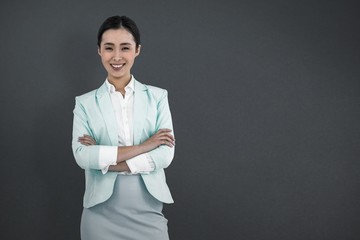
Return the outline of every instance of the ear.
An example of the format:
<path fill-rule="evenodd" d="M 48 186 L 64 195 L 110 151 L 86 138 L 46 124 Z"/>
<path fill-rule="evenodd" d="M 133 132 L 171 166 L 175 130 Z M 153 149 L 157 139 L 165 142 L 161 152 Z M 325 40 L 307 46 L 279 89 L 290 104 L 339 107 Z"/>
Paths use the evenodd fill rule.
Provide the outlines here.
<path fill-rule="evenodd" d="M 101 51 L 99 46 L 98 49 L 98 54 L 101 55 Z"/>
<path fill-rule="evenodd" d="M 140 54 L 141 46 L 142 45 L 139 45 L 135 52 L 136 56 L 138 56 Z"/>

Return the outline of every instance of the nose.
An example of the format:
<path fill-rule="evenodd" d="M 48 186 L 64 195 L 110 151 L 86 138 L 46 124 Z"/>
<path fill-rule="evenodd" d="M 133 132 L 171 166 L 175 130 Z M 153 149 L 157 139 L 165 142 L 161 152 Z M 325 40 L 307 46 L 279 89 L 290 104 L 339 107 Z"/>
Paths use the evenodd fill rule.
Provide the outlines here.
<path fill-rule="evenodd" d="M 115 61 L 119 61 L 123 58 L 119 57 L 114 57 L 113 60 Z"/>
<path fill-rule="evenodd" d="M 122 59 L 120 51 L 115 51 L 115 53 L 113 59 L 115 61 L 120 61 Z"/>

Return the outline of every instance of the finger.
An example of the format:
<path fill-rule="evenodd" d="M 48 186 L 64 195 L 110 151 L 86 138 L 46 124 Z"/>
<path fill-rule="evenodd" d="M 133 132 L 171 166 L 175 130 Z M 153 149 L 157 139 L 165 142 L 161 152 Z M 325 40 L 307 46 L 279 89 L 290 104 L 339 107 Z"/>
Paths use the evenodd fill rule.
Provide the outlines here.
<path fill-rule="evenodd" d="M 96 141 L 92 138 L 90 139 L 89 140 L 91 144 L 96 145 Z"/>
<path fill-rule="evenodd" d="M 90 136 L 87 135 L 80 138 L 91 140 L 93 140 L 95 139 Z"/>
<path fill-rule="evenodd" d="M 162 145 L 166 145 L 172 148 L 173 146 L 174 148 L 174 144 L 171 142 L 167 141 L 163 140 L 165 141 L 162 141 Z"/>
<path fill-rule="evenodd" d="M 93 139 L 95 139 L 89 135 L 84 134 L 82 137 L 79 138 Z"/>
<path fill-rule="evenodd" d="M 158 135 L 160 136 L 158 137 L 167 137 L 173 140 L 174 142 L 175 140 L 175 139 L 173 135 L 169 133 L 163 133 Z"/>
<path fill-rule="evenodd" d="M 79 140 L 78 141 L 82 143 L 90 143 L 91 141 L 87 139 L 83 138 L 79 138 Z"/>
<path fill-rule="evenodd" d="M 163 136 L 159 139 L 163 140 L 174 143 L 176 141 L 171 137 L 167 136 Z"/>
<path fill-rule="evenodd" d="M 164 138 L 160 140 L 161 145 L 167 145 L 173 147 L 171 146 L 175 146 L 175 141 L 169 138 Z"/>
<path fill-rule="evenodd" d="M 92 144 L 95 145 L 96 145 L 96 141 L 91 137 L 87 135 L 82 136 L 84 137 L 79 137 L 79 140 L 83 141 L 87 141 Z"/>
<path fill-rule="evenodd" d="M 84 145 L 88 146 L 89 145 L 97 145 L 93 143 L 95 142 L 89 139 L 83 138 L 79 138 L 79 142 Z"/>
<path fill-rule="evenodd" d="M 83 145 L 88 146 L 90 145 L 86 142 L 78 141 Z"/>
<path fill-rule="evenodd" d="M 78 141 L 82 144 L 85 145 L 89 145 L 90 143 L 86 141 Z"/>

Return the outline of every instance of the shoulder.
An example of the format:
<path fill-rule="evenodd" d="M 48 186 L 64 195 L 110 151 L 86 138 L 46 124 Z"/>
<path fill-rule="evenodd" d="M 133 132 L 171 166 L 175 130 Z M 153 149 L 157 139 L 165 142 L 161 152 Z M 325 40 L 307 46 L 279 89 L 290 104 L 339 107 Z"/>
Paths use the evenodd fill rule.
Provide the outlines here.
<path fill-rule="evenodd" d="M 81 95 L 77 96 L 76 95 L 76 99 L 81 101 L 84 100 L 91 98 L 93 98 L 96 94 L 97 90 L 94 90 L 90 91 Z"/>
<path fill-rule="evenodd" d="M 167 90 L 162 88 L 150 85 L 145 84 L 140 82 L 136 80 L 135 83 L 135 91 L 139 90 L 142 91 L 146 91 L 149 97 L 152 98 L 156 100 L 161 100 L 167 97 L 168 92 L 167 91 Z"/>
<path fill-rule="evenodd" d="M 87 108 L 95 103 L 96 95 L 97 90 L 92 90 L 92 91 L 85 93 L 79 96 L 76 96 L 75 99 L 75 105 L 86 109 Z"/>
<path fill-rule="evenodd" d="M 105 91 L 104 88 L 106 87 L 104 83 L 100 88 L 87 92 L 81 95 L 75 97 L 76 101 L 79 102 L 83 103 L 91 101 L 94 101 L 98 95 Z"/>
<path fill-rule="evenodd" d="M 159 87 L 148 85 L 146 85 L 144 84 L 148 90 L 149 93 L 160 97 L 167 94 L 167 90 Z"/>
<path fill-rule="evenodd" d="M 164 100 L 167 101 L 167 98 L 168 94 L 167 90 L 162 88 L 149 85 L 145 85 L 147 89 L 148 95 L 151 98 L 155 100 L 155 102 L 159 102 L 157 103 L 164 101 Z"/>

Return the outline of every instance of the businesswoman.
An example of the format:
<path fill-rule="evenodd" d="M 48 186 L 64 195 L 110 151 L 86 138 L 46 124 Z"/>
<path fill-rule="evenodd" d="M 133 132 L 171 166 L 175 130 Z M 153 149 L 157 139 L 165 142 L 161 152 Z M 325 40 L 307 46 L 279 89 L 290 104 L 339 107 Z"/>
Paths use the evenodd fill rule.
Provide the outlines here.
<path fill-rule="evenodd" d="M 173 134 L 173 128 L 166 90 L 143 84 L 136 80 L 131 73 L 132 66 L 141 49 L 139 31 L 135 23 L 130 18 L 123 16 L 114 16 L 105 20 L 98 32 L 98 51 L 103 65 L 107 72 L 107 78 L 100 88 L 77 97 L 74 112 L 72 149 L 76 162 L 85 171 L 85 192 L 83 202 L 83 211 L 81 221 L 81 239 L 86 240 L 100 240 L 123 239 L 156 240 L 168 239 L 167 220 L 162 213 L 163 203 L 172 203 L 173 200 L 165 179 L 164 169 L 168 167 L 173 159 L 175 140 Z"/>

